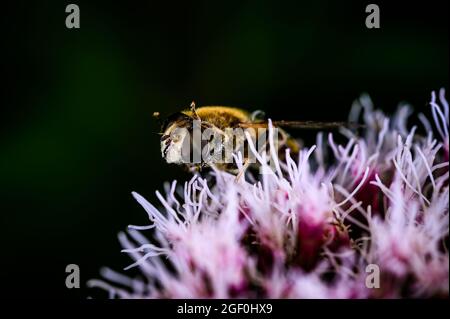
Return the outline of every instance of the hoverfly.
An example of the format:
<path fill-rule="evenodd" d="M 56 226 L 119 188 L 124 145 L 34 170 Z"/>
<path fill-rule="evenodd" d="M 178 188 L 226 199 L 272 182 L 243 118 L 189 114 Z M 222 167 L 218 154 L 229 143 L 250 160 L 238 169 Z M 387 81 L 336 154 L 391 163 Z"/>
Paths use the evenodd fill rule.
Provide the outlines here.
<path fill-rule="evenodd" d="M 236 166 L 230 153 L 235 154 L 240 150 L 243 155 L 244 163 L 249 164 L 249 156 L 250 152 L 248 142 L 249 137 L 258 142 L 268 130 L 270 124 L 261 116 L 264 112 L 258 111 L 251 113 L 239 108 L 224 106 L 208 106 L 196 107 L 194 101 L 189 108 L 171 115 L 162 123 L 161 132 L 161 153 L 166 162 L 175 164 L 184 165 L 191 169 L 200 169 L 205 167 L 214 166 L 220 169 L 236 173 Z M 298 153 L 300 149 L 299 143 L 286 132 L 282 127 L 292 127 L 302 129 L 333 129 L 348 126 L 347 122 L 281 121 L 272 121 L 272 127 L 276 129 L 276 140 L 277 148 L 281 156 L 288 147 L 291 153 Z M 207 130 L 209 135 L 195 145 L 195 123 L 203 136 Z M 196 161 L 192 159 L 192 154 L 201 151 L 201 157 Z M 223 149 L 229 149 L 227 160 L 224 160 Z M 267 135 L 262 144 L 262 148 L 267 149 Z M 159 112 L 154 112 L 154 116 L 159 118 Z"/>

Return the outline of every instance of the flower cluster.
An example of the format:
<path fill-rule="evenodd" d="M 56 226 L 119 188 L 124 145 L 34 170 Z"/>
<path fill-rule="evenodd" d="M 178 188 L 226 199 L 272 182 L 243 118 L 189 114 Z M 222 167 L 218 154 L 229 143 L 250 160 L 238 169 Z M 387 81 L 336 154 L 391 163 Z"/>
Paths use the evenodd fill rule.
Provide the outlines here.
<path fill-rule="evenodd" d="M 316 145 L 302 150 L 294 159 L 288 149 L 282 161 L 273 143 L 273 136 L 269 136 L 269 153 L 255 153 L 263 174 L 244 174 L 238 178 L 224 171 L 214 170 L 204 178 L 196 175 L 181 187 L 175 181 L 165 186 L 165 194 L 155 192 L 161 203 L 160 208 L 156 208 L 137 193 L 132 194 L 148 214 L 150 226 L 132 226 L 118 237 L 124 250 L 135 262 L 126 268 L 138 267 L 138 274 L 132 278 L 107 268 L 102 271 L 103 280 L 91 280 L 88 285 L 109 291 L 110 297 L 131 298 L 380 298 L 447 297 L 449 292 L 449 256 L 447 248 L 449 236 L 449 106 L 441 89 L 438 99 L 433 91 L 430 103 L 432 122 L 424 115 L 419 115 L 421 126 L 408 128 L 409 106 L 400 106 L 396 114 L 390 117 L 374 109 L 369 98 L 363 95 L 353 105 L 349 120 L 364 124 L 361 132 L 342 129 L 346 143 L 339 145 L 332 134 L 325 137 L 319 132 Z M 235 158 L 239 168 L 244 169 L 242 157 L 238 154 Z"/>

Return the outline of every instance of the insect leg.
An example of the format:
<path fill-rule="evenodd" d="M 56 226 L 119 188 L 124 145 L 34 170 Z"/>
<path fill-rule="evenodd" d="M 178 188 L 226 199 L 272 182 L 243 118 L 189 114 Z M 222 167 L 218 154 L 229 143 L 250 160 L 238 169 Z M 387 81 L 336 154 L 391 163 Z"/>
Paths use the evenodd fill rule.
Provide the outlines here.
<path fill-rule="evenodd" d="M 249 160 L 248 159 L 244 159 L 244 164 L 242 168 L 237 175 L 235 179 L 235 182 L 238 182 L 240 178 L 244 175 L 250 164 Z"/>

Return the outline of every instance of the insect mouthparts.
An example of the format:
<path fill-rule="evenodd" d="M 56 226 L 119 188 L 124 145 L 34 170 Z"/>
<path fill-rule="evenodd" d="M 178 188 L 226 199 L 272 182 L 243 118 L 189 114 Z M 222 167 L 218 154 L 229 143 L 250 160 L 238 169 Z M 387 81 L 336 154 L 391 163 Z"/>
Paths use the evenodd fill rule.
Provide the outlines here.
<path fill-rule="evenodd" d="M 161 138 L 161 142 L 162 142 L 169 138 L 171 136 L 167 135 L 163 135 Z"/>

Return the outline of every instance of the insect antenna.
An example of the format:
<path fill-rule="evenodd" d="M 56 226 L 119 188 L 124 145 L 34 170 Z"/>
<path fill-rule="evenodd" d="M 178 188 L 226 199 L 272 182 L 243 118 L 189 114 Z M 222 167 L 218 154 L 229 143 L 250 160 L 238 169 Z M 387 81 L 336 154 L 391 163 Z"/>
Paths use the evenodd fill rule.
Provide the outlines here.
<path fill-rule="evenodd" d="M 152 114 L 153 118 L 155 118 L 157 120 L 158 124 L 162 125 L 162 121 L 160 116 L 160 112 L 155 112 Z"/>
<path fill-rule="evenodd" d="M 198 121 L 200 118 L 197 113 L 196 110 L 196 105 L 194 101 L 192 101 L 190 105 L 190 109 L 192 113 Z"/>

